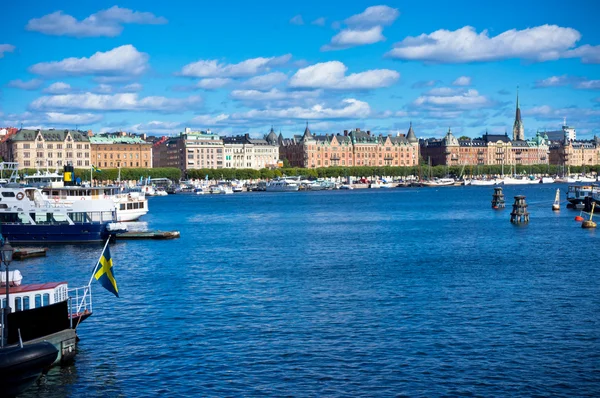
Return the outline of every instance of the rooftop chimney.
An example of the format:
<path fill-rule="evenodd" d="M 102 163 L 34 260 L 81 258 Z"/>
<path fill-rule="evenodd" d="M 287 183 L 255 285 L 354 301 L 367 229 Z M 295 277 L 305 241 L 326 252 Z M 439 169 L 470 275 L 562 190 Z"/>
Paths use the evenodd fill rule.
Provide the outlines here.
<path fill-rule="evenodd" d="M 344 136 L 348 136 L 348 130 L 344 130 Z"/>

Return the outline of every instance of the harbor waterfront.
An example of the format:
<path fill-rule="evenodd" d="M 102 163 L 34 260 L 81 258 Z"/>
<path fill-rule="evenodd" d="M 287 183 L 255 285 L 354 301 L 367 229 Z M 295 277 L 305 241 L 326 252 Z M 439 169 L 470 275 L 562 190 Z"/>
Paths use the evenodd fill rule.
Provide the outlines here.
<path fill-rule="evenodd" d="M 503 190 L 508 203 L 517 195 L 526 195 L 531 222 L 522 226 L 510 224 L 510 209 L 490 209 L 491 187 L 420 188 L 279 193 L 262 192 L 227 195 L 173 195 L 149 198 L 152 211 L 132 226 L 138 229 L 179 230 L 182 238 L 168 241 L 118 241 L 110 246 L 120 299 L 94 286 L 94 315 L 78 328 L 79 351 L 73 365 L 53 369 L 23 397 L 134 396 L 368 396 L 510 395 L 575 396 L 600 394 L 600 314 L 598 232 L 584 229 L 573 218 L 581 212 L 565 208 L 566 184 L 504 186 Z M 50 280 L 68 280 L 74 287 L 86 283 L 102 245 L 66 245 L 53 247 L 47 258 L 31 259 L 18 265 L 28 283 Z M 563 201 L 560 212 L 550 210 L 558 187 Z"/>

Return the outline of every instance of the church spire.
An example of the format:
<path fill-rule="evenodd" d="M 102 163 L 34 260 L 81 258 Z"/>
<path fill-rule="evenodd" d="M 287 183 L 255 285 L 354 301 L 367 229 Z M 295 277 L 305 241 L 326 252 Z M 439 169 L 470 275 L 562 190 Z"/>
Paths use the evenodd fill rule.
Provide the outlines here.
<path fill-rule="evenodd" d="M 513 127 L 513 140 L 519 140 L 523 141 L 524 139 L 524 128 L 523 123 L 521 117 L 521 113 L 519 103 L 519 99 L 518 86 L 517 86 L 516 109 L 515 119 Z"/>

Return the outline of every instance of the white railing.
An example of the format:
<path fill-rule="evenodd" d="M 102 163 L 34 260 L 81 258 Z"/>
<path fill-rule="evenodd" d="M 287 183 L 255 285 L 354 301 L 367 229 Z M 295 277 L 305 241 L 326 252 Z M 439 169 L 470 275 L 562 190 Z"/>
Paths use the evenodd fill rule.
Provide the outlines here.
<path fill-rule="evenodd" d="M 87 285 L 82 287 L 69 289 L 68 293 L 70 301 L 70 314 L 71 318 L 77 315 L 88 312 L 92 314 L 92 294 L 91 285 Z"/>

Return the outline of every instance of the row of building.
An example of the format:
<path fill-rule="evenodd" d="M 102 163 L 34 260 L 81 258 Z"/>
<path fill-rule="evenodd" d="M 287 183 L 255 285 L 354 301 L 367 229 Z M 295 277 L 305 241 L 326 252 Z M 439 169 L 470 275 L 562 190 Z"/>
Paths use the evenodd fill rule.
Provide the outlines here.
<path fill-rule="evenodd" d="M 418 139 L 411 124 L 406 134 L 379 135 L 357 128 L 343 133 L 319 135 L 313 134 L 307 125 L 303 134 L 286 138 L 272 130 L 262 138 L 252 138 L 248 134 L 226 137 L 207 131 L 192 131 L 188 128 L 177 136 L 161 137 L 131 134 L 122 132 L 93 135 L 92 131 L 66 130 L 35 130 L 8 128 L 0 130 L 0 155 L 3 159 L 19 163 L 20 168 L 61 167 L 69 163 L 78 168 L 96 167 L 111 168 L 132 168 L 175 167 L 185 172 L 190 169 L 248 168 L 256 169 L 281 167 L 286 162 L 292 167 L 315 168 L 341 166 L 417 166 L 421 160 L 432 165 L 464 166 L 487 165 L 518 165 L 551 164 L 569 166 L 600 165 L 600 139 L 577 140 L 575 130 L 564 122 L 561 130 L 539 133 L 526 141 L 518 97 L 512 138 L 507 134 L 485 134 L 480 138 L 455 137 L 450 128 L 444 138 Z"/>

